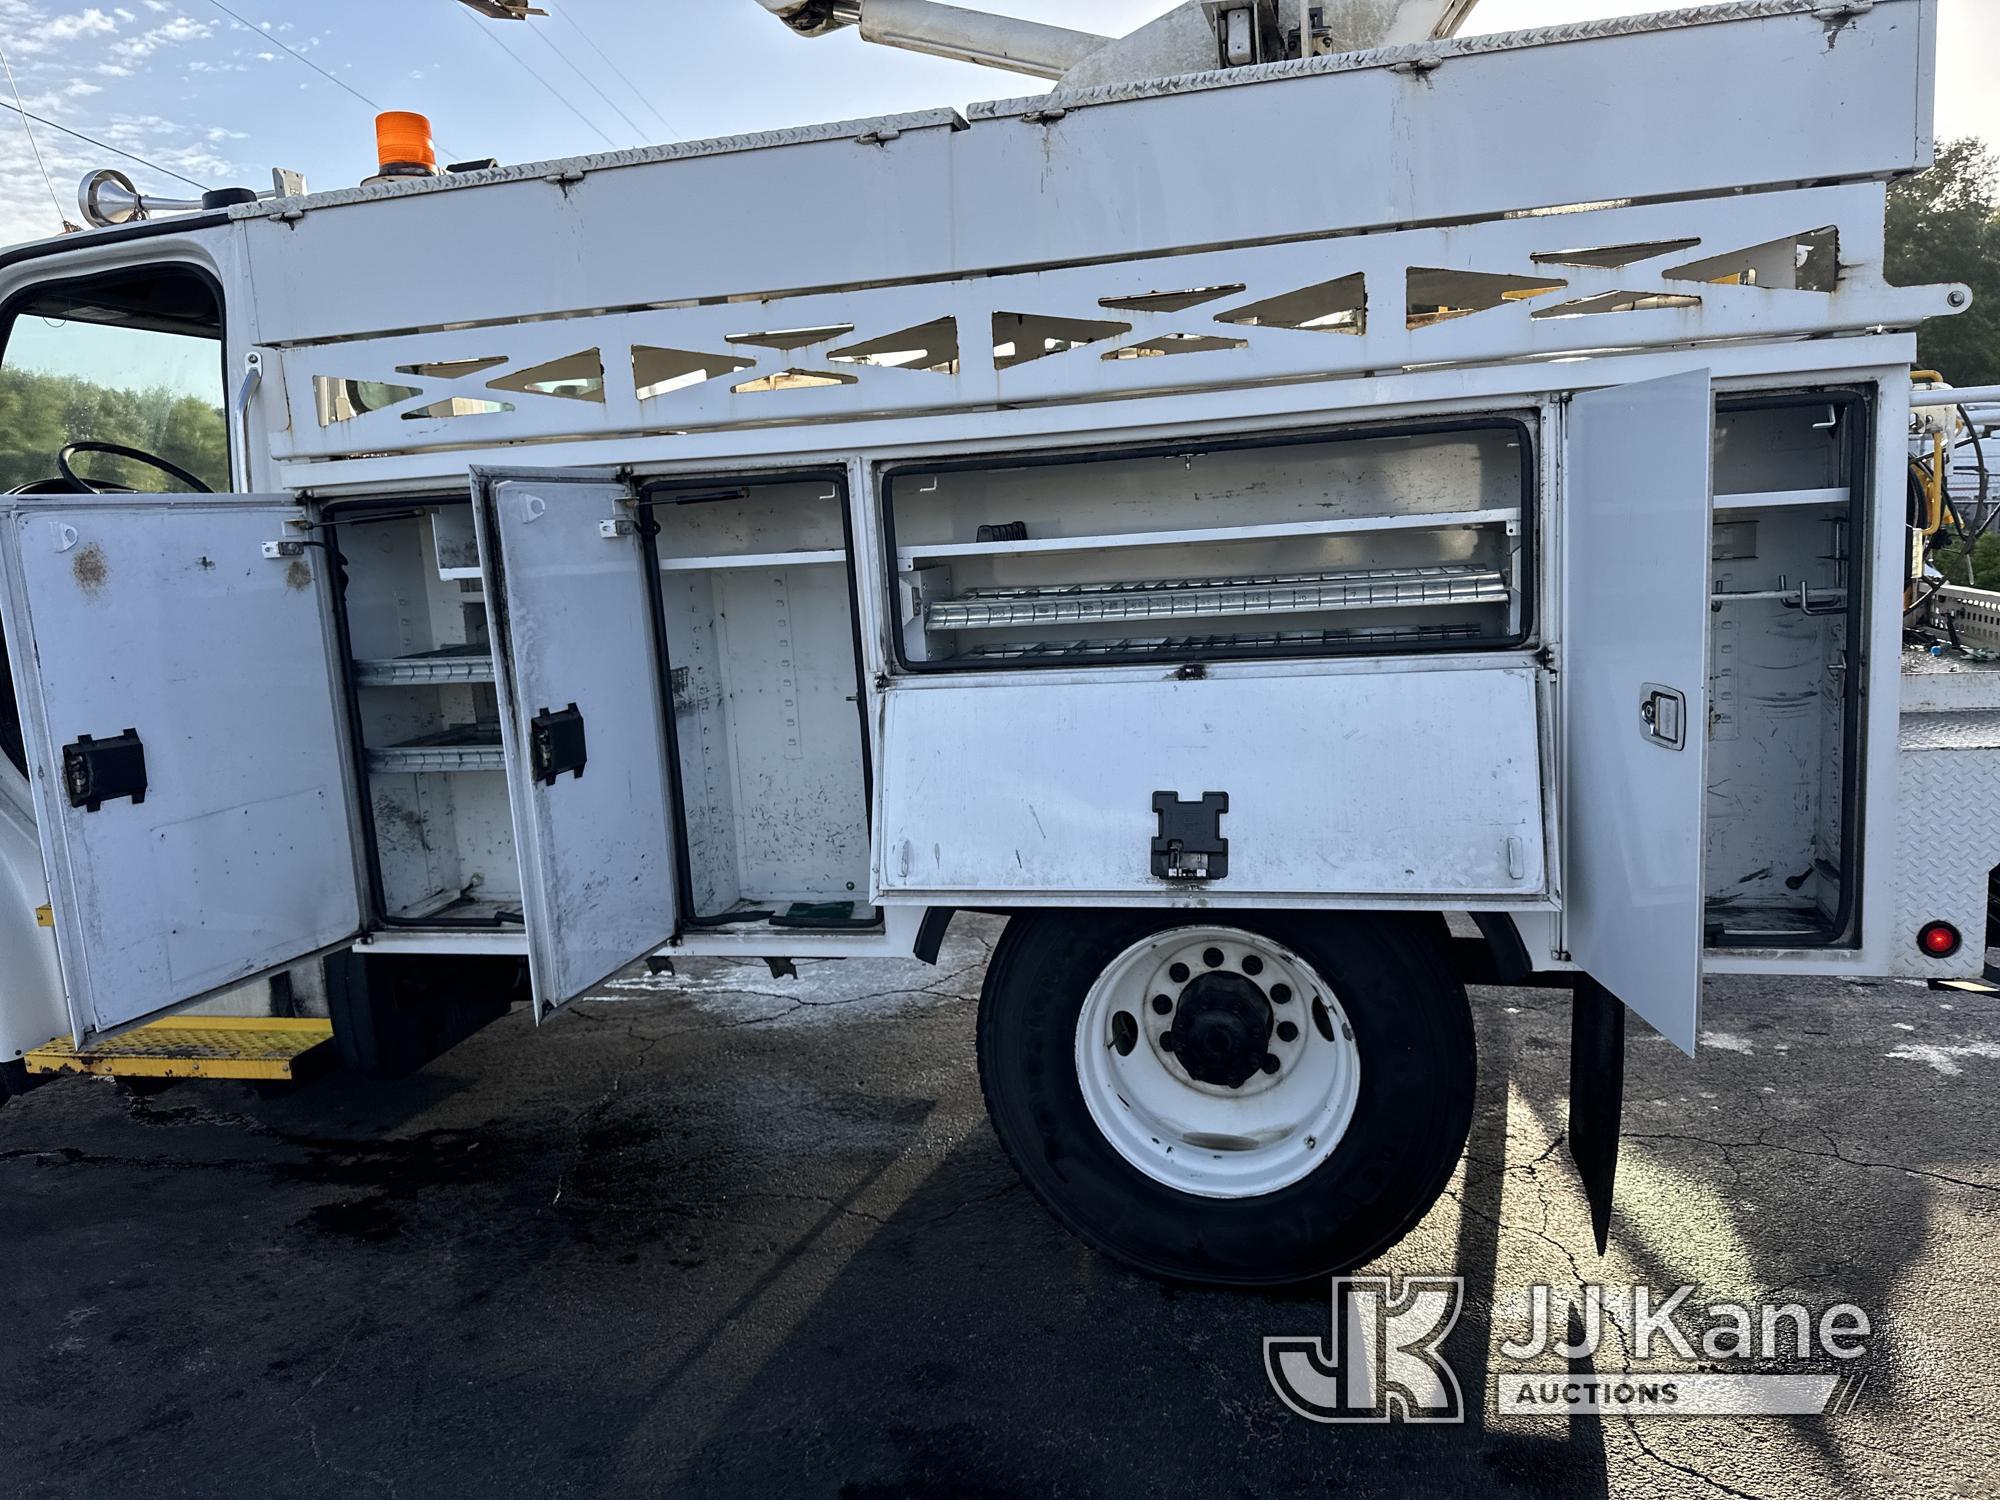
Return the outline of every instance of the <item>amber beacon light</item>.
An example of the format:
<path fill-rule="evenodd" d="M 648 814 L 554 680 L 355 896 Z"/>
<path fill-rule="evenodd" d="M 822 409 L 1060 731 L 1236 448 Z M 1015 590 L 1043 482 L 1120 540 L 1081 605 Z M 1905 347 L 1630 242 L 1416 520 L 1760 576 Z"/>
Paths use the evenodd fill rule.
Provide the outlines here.
<path fill-rule="evenodd" d="M 429 119 L 423 114 L 405 111 L 387 111 L 377 115 L 375 123 L 379 172 L 385 176 L 401 176 L 434 175 L 437 170 L 437 158 Z"/>

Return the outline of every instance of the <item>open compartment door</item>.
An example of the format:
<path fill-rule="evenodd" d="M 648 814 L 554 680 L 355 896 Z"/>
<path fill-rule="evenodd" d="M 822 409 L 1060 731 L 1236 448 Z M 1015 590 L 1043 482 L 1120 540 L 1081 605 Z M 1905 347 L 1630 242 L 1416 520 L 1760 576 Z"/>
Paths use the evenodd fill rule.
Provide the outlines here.
<path fill-rule="evenodd" d="M 1700 371 L 1578 395 L 1567 412 L 1562 508 L 1564 596 L 1562 683 L 1565 946 L 1580 967 L 1683 1050 L 1693 1052 L 1699 1023 L 1703 937 L 1703 832 L 1707 746 L 1712 400 L 1708 372 Z"/>
<path fill-rule="evenodd" d="M 77 1038 L 120 1027 L 348 942 L 361 928 L 363 871 L 343 704 L 331 649 L 324 552 L 302 543 L 297 506 L 286 497 L 145 496 L 10 497 L 0 504 L 5 622 L 67 1002 Z"/>
<path fill-rule="evenodd" d="M 629 486 L 591 474 L 474 470 L 476 525 L 495 655 L 497 693 L 537 1016 L 563 1005 L 673 938 L 678 914 L 675 810 L 671 788 L 669 723 L 649 556 L 635 520 Z"/>

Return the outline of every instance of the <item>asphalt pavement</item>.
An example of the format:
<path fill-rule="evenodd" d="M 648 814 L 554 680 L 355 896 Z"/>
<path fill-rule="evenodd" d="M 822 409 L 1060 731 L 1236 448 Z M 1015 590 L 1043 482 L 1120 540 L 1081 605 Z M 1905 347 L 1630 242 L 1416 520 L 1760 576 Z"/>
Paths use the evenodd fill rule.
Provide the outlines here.
<path fill-rule="evenodd" d="M 631 975 L 540 1030 L 518 1009 L 409 1080 L 380 1084 L 333 1073 L 283 1092 L 195 1082 L 141 1094 L 115 1082 L 65 1078 L 0 1110 L 0 1495 L 187 1496 L 964 1496 L 1984 1496 L 2000 1493 L 2000 1031 L 1994 999 L 1895 982 L 1712 980 L 1695 1060 L 1635 1028 L 1613 1248 L 1600 1262 L 1563 1142 L 1568 1010 L 1563 992 L 1475 990 L 1484 1079 L 1471 1144 L 1447 1198 L 1371 1272 L 1465 1276 L 1468 1305 L 1443 1348 L 1471 1400 L 1459 1425 L 1315 1425 L 1284 1409 L 1263 1372 L 1262 1339 L 1327 1331 L 1325 1288 L 1256 1296 L 1167 1287 L 1124 1272 L 1072 1242 L 1022 1189 L 984 1121 L 972 1059 L 975 999 L 995 923 L 959 921 L 938 965 L 800 963 L 797 978 L 772 978 L 760 963 L 684 962 L 676 976 Z M 1491 1386 L 1516 1368 L 1495 1346 L 1524 1332 L 1536 1283 L 1567 1305 L 1584 1281 L 1864 1309 L 1874 1331 L 1843 1375 L 1840 1414 L 1797 1418 L 1500 1416 Z M 1585 1371 L 1618 1372 L 1627 1356 L 1615 1328 Z"/>

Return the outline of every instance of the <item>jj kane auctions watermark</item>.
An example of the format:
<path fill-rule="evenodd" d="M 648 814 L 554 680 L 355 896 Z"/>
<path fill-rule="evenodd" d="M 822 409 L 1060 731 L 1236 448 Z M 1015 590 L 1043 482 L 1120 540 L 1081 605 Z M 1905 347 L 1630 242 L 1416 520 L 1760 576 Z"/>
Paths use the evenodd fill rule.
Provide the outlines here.
<path fill-rule="evenodd" d="M 1500 1415 L 1808 1415 L 1851 1409 L 1867 1380 L 1859 1365 L 1874 1330 L 1864 1309 L 1846 1302 L 1815 1310 L 1795 1301 L 1699 1301 L 1691 1284 L 1662 1295 L 1650 1286 L 1583 1285 L 1580 1295 L 1541 1284 L 1528 1287 L 1526 1328 L 1496 1344 L 1498 1371 L 1492 1375 L 1494 1410 Z M 1467 1409 L 1458 1376 L 1441 1348 L 1463 1310 L 1464 1284 L 1460 1277 L 1334 1277 L 1327 1335 L 1265 1339 L 1265 1371 L 1280 1399 L 1295 1413 L 1318 1423 L 1462 1423 Z"/>

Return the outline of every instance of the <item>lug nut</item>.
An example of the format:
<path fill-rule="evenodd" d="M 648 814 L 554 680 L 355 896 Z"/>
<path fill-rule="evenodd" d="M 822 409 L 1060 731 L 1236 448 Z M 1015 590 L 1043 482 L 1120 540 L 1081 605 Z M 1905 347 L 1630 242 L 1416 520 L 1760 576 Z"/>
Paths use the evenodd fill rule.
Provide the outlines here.
<path fill-rule="evenodd" d="M 1152 1003 L 1154 1011 L 1163 1016 L 1172 1012 L 1174 1002 L 1167 996 L 1163 994 L 1153 997 Z"/>
<path fill-rule="evenodd" d="M 1299 1029 L 1295 1024 L 1289 1021 L 1285 1021 L 1278 1024 L 1276 1028 L 1276 1034 L 1279 1040 L 1288 1043 L 1293 1041 L 1299 1036 Z"/>
<path fill-rule="evenodd" d="M 1272 1054 L 1267 1053 L 1262 1060 L 1262 1071 L 1267 1074 L 1275 1074 L 1281 1066 L 1279 1058 Z"/>
<path fill-rule="evenodd" d="M 1273 986 L 1270 992 L 1270 997 L 1273 1002 L 1280 1004 L 1288 1003 L 1292 998 L 1293 993 L 1290 987 L 1281 983 Z"/>

